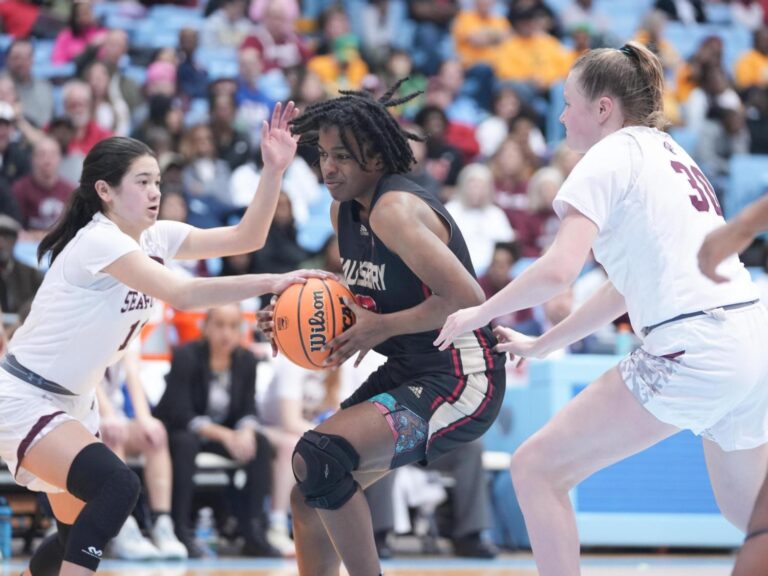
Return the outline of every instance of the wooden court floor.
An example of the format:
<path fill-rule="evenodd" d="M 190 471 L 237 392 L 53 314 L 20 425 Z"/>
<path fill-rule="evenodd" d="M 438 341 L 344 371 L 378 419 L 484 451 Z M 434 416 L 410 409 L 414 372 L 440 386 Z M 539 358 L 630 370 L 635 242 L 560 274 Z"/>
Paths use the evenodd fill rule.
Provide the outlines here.
<path fill-rule="evenodd" d="M 614 556 L 604 555 L 583 557 L 582 576 L 730 576 L 733 558 L 727 555 L 705 556 L 676 555 L 666 556 Z M 98 574 L 106 576 L 298 576 L 295 563 L 291 561 L 230 558 L 212 560 L 197 560 L 184 563 L 135 563 L 108 560 L 103 562 Z M 445 558 L 405 558 L 388 561 L 383 564 L 385 576 L 536 576 L 535 566 L 530 554 L 508 554 L 491 561 L 480 561 Z M 27 564 L 20 560 L 13 559 L 5 562 L 0 561 L 0 576 L 18 576 Z"/>

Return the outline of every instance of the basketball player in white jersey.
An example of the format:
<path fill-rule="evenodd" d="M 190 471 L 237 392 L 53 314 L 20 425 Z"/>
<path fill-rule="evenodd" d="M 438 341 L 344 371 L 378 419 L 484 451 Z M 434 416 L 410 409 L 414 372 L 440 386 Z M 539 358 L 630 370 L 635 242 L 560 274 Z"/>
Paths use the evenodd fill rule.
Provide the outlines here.
<path fill-rule="evenodd" d="M 719 272 L 718 267 L 729 256 L 740 253 L 750 245 L 757 234 L 768 229 L 768 196 L 764 196 L 745 209 L 725 225 L 708 234 L 699 252 L 699 265 L 702 273 L 715 282 L 727 282 L 728 278 Z M 754 576 L 765 572 L 768 566 L 768 478 L 766 478 L 755 503 L 744 543 L 738 554 L 732 576 Z"/>
<path fill-rule="evenodd" d="M 712 187 L 688 154 L 663 131 L 663 71 L 657 58 L 643 46 L 630 42 L 620 49 L 590 50 L 575 63 L 565 83 L 565 109 L 561 116 L 570 148 L 585 154 L 561 188 L 553 204 L 562 222 L 552 247 L 520 276 L 484 304 L 450 315 L 435 343 L 443 348 L 460 335 L 499 316 L 542 303 L 562 292 L 577 278 L 591 248 L 610 280 L 584 305 L 539 338 L 529 338 L 504 327 L 497 328 L 498 349 L 520 358 L 541 357 L 583 338 L 627 311 L 643 345 L 590 385 L 517 450 L 512 461 L 512 476 L 541 576 L 574 576 L 579 574 L 579 539 L 568 491 L 595 472 L 647 448 L 685 428 L 701 436 L 714 493 L 724 517 L 744 531 L 766 470 L 768 431 L 768 314 L 758 301 L 758 293 L 742 263 L 733 255 L 718 270 L 729 282 L 715 285 L 698 270 L 696 254 L 706 234 L 724 222 Z"/>
<path fill-rule="evenodd" d="M 0 454 L 19 484 L 47 493 L 59 526 L 59 537 L 45 541 L 29 564 L 32 576 L 86 576 L 96 570 L 107 542 L 117 534 L 137 500 L 140 486 L 137 476 L 98 440 L 98 408 L 94 393 L 108 366 L 116 362 L 147 321 L 157 298 L 181 309 L 213 306 L 281 290 L 310 276 L 328 277 L 326 273 L 303 272 L 280 275 L 247 275 L 223 278 L 185 278 L 168 270 L 161 262 L 172 258 L 197 259 L 249 252 L 262 247 L 276 206 L 282 175 L 295 154 L 296 142 L 288 130 L 288 121 L 295 116 L 292 102 L 283 109 L 278 104 L 270 122 L 262 126 L 264 169 L 255 198 L 238 225 L 204 230 L 176 222 L 156 221 L 160 196 L 160 172 L 156 158 L 145 144 L 129 138 L 110 138 L 97 143 L 85 159 L 80 183 L 57 226 L 40 242 L 39 258 L 50 252 L 52 262 L 23 326 L 16 331 L 0 364 Z"/>

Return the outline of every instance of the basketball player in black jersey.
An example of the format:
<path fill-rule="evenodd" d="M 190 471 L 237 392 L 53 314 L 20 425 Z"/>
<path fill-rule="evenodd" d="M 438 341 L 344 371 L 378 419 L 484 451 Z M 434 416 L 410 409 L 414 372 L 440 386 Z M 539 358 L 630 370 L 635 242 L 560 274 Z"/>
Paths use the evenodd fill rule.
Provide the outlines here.
<path fill-rule="evenodd" d="M 362 490 L 396 467 L 415 462 L 428 463 L 460 444 L 480 437 L 498 414 L 505 388 L 504 356 L 493 351 L 496 341 L 488 326 L 461 336 L 451 348 L 441 352 L 431 345 L 448 314 L 484 300 L 462 234 L 439 200 L 403 176 L 415 162 L 407 139 L 420 139 L 404 131 L 386 109 L 406 102 L 417 95 L 394 99 L 399 83 L 379 100 L 360 92 L 343 92 L 341 97 L 311 106 L 291 124 L 293 133 L 301 136 L 303 144 L 316 145 L 323 179 L 334 199 L 331 216 L 338 237 L 345 278 L 358 303 L 349 303 L 357 317 L 356 324 L 327 345 L 333 351 L 326 364 L 335 368 L 357 353 L 357 363 L 372 348 L 389 358 L 343 405 L 342 409 L 299 440 L 292 460 L 298 484 L 291 497 L 299 570 L 302 575 L 337 575 L 341 559 L 351 576 L 369 576 L 381 573 L 368 508 Z M 269 315 L 261 324 L 269 329 Z"/>

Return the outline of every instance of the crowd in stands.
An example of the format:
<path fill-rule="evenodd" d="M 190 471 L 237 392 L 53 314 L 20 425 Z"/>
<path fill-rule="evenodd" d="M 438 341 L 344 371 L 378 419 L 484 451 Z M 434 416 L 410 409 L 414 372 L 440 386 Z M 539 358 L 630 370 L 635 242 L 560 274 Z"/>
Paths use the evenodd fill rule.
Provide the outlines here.
<path fill-rule="evenodd" d="M 111 135 L 133 136 L 155 149 L 163 175 L 161 217 L 209 227 L 236 222 L 253 196 L 260 178 L 259 128 L 277 102 L 293 99 L 300 109 L 349 89 L 381 94 L 399 78 L 408 77 L 399 93 L 424 92 L 395 112 L 410 131 L 427 137 L 425 142 L 411 142 L 417 162 L 409 176 L 441 199 L 463 230 L 484 292 L 490 297 L 548 247 L 559 225 L 551 204 L 558 189 L 580 158 L 561 142 L 562 84 L 572 63 L 587 49 L 640 40 L 662 58 L 667 82 L 665 102 L 670 131 L 702 167 L 731 215 L 748 200 L 732 187 L 732 159 L 746 155 L 764 162 L 751 183 L 761 195 L 768 187 L 768 109 L 768 0 L 177 0 L 65 1 L 0 0 L 0 300 L 8 333 L 22 320 L 46 267 L 34 260 L 35 246 L 58 217 L 77 184 L 85 155 L 96 142 Z M 198 556 L 206 553 L 193 538 L 194 462 L 199 450 L 226 455 L 246 472 L 245 488 L 233 510 L 245 554 L 273 556 L 292 554 L 289 527 L 290 453 L 297 438 L 338 404 L 365 374 L 361 372 L 309 373 L 241 344 L 242 315 L 264 301 L 211 310 L 188 338 L 179 329 L 165 392 L 154 412 L 128 376 L 134 369 L 115 369 L 105 397 L 120 399 L 120 384 L 126 379 L 138 429 L 129 434 L 121 401 L 104 401 L 105 441 L 123 456 L 142 453 L 152 518 L 143 525 L 152 542 L 143 537 L 137 524 L 126 525 L 114 553 L 131 558 Z M 220 260 L 170 263 L 190 275 L 225 275 L 287 271 L 302 265 L 341 270 L 328 216 L 330 199 L 318 175 L 315 150 L 302 148 L 284 178 L 283 190 L 265 248 L 257 253 Z M 452 489 L 456 522 L 448 533 L 458 554 L 488 557 L 497 553 L 480 535 L 489 527 L 487 495 L 465 464 L 479 468 L 479 447 L 470 445 L 441 471 L 460 478 Z M 499 321 L 530 334 L 539 334 L 585 300 L 603 274 L 597 262 L 568 293 L 540 309 L 522 311 Z M 388 554 L 387 533 L 397 528 L 388 506 L 395 477 L 371 497 L 380 553 Z M 570 352 L 613 352 L 611 327 L 573 347 Z M 256 380 L 257 364 L 269 364 L 269 381 Z M 426 475 L 419 480 L 427 495 L 431 483 Z"/>

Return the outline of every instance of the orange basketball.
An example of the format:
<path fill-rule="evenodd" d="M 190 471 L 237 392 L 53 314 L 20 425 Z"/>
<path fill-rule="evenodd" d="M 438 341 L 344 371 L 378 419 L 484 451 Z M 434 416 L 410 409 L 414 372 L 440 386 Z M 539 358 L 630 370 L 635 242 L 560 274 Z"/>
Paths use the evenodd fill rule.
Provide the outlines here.
<path fill-rule="evenodd" d="M 297 365 L 314 370 L 323 369 L 322 364 L 330 354 L 331 350 L 323 350 L 324 346 L 334 338 L 353 325 L 355 320 L 352 310 L 342 301 L 344 297 L 354 301 L 354 296 L 344 285 L 333 279 L 309 278 L 305 284 L 293 284 L 279 296 L 275 304 L 273 316 L 275 341 L 280 352 Z"/>

